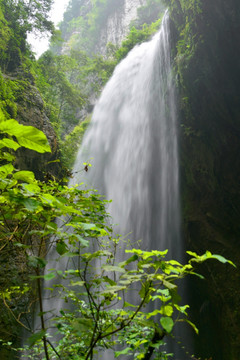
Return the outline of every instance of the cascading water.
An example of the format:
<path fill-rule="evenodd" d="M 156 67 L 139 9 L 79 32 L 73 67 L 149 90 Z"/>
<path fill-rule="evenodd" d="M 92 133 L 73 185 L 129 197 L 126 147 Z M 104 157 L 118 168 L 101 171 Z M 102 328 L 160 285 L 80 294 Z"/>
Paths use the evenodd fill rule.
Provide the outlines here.
<path fill-rule="evenodd" d="M 76 160 L 74 169 L 75 177 L 71 180 L 71 184 L 78 184 L 84 180 L 88 186 L 98 189 L 100 193 L 113 200 L 109 208 L 114 222 L 118 224 L 117 231 L 123 235 L 131 233 L 129 237 L 133 241 L 141 239 L 141 247 L 145 250 L 155 249 L 162 250 L 169 249 L 169 257 L 175 259 L 182 260 L 182 248 L 180 240 L 179 178 L 178 153 L 178 130 L 175 95 L 175 91 L 171 68 L 169 29 L 169 18 L 166 11 L 159 33 L 150 41 L 135 47 L 128 55 L 116 68 L 112 77 L 103 91 L 94 111 L 90 127 L 86 134 Z M 85 161 L 91 162 L 92 166 L 83 180 L 81 170 Z M 184 355 L 175 348 L 175 360 L 185 359 Z M 106 352 L 103 359 L 108 360 L 112 359 L 113 355 Z"/>
<path fill-rule="evenodd" d="M 123 234 L 132 233 L 131 237 L 135 240 L 142 239 L 142 248 L 147 249 L 163 249 L 168 248 L 171 256 L 179 259 L 181 254 L 179 208 L 178 143 L 174 85 L 172 80 L 170 55 L 169 32 L 169 15 L 165 14 L 160 31 L 151 41 L 135 47 L 129 54 L 117 67 L 112 77 L 106 86 L 94 110 L 90 127 L 84 139 L 75 164 L 74 173 L 78 174 L 84 161 L 91 161 L 92 167 L 86 176 L 86 183 L 96 188 L 109 199 L 113 200 L 109 210 L 115 223 L 119 224 L 119 231 Z M 71 182 L 76 183 L 82 182 L 82 176 L 76 175 Z"/>
<path fill-rule="evenodd" d="M 84 180 L 87 185 L 98 189 L 100 193 L 113 200 L 108 210 L 112 216 L 114 222 L 118 224 L 117 232 L 124 235 L 130 233 L 129 237 L 133 241 L 142 239 L 141 246 L 144 250 L 156 249 L 161 250 L 169 249 L 169 257 L 180 260 L 182 251 L 180 237 L 179 193 L 178 148 L 177 123 L 174 82 L 172 78 L 169 33 L 169 18 L 167 12 L 163 19 L 161 28 L 151 41 L 135 47 L 129 54 L 116 68 L 112 77 L 106 86 L 94 110 L 90 127 L 85 136 L 74 167 L 74 178 L 70 181 L 70 185 L 80 183 Z M 58 312 L 62 306 L 62 300 L 54 300 L 54 304 L 48 299 L 43 302 L 45 311 L 54 308 Z M 92 165 L 83 180 L 82 174 L 83 162 L 90 161 Z M 53 268 L 65 267 L 66 263 L 58 262 Z M 49 254 L 48 259 L 54 259 L 55 248 Z M 103 359 L 112 359 L 112 355 L 106 354 Z M 178 354 L 175 359 L 179 360 L 183 358 Z"/>

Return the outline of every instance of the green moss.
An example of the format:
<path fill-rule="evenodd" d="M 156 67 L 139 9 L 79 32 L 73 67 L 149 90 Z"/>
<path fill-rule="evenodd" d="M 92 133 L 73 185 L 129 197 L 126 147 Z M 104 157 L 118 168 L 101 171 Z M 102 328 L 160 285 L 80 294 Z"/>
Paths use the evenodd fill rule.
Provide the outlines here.
<path fill-rule="evenodd" d="M 17 114 L 17 110 L 16 99 L 14 95 L 14 89 L 13 91 L 14 86 L 14 82 L 8 78 L 4 78 L 0 71 L 0 107 L 4 113 L 7 119 L 8 118 L 15 118 Z"/>

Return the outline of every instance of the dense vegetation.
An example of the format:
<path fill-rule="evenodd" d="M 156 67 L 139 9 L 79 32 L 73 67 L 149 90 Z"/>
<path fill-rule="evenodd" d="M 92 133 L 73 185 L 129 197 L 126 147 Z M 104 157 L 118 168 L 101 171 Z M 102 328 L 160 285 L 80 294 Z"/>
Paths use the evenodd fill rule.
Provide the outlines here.
<path fill-rule="evenodd" d="M 15 321 L 31 334 L 28 345 L 24 349 L 13 347 L 12 340 L 0 339 L 3 348 L 20 352 L 24 351 L 24 357 L 31 359 L 67 359 L 72 358 L 80 360 L 93 359 L 94 355 L 105 349 L 114 348 L 120 344 L 124 350 L 115 351 L 115 357 L 122 355 L 133 355 L 135 359 L 149 359 L 153 353 L 156 359 L 166 359 L 170 356 L 166 352 L 163 339 L 171 333 L 176 323 L 186 321 L 197 331 L 196 327 L 187 318 L 188 305 L 180 305 L 180 298 L 176 281 L 190 274 L 195 274 L 194 267 L 198 264 L 210 259 L 216 259 L 223 263 L 232 263 L 221 256 L 207 252 L 202 256 L 189 252 L 191 258 L 185 266 L 174 260 L 164 260 L 168 251 L 145 251 L 130 247 L 125 251 L 126 257 L 121 263 L 116 262 L 119 247 L 123 246 L 121 239 L 113 237 L 112 227 L 109 223 L 105 208 L 106 203 L 94 191 L 84 190 L 64 185 L 54 181 L 37 181 L 32 171 L 20 171 L 14 167 L 14 152 L 20 147 L 25 147 L 41 153 L 50 151 L 46 136 L 34 127 L 20 125 L 15 119 L 8 119 L 0 112 L 1 151 L 0 156 L 0 194 L 1 208 L 0 215 L 1 257 L 19 248 L 17 257 L 21 257 L 22 269 L 16 268 L 15 279 L 22 272 L 32 272 L 26 283 L 6 284 L 1 288 L 0 297 L 5 308 Z M 47 254 L 52 246 L 62 261 L 66 256 L 71 266 L 58 268 L 49 268 Z M 58 302 L 62 301 L 59 313 L 45 307 L 42 279 L 51 293 L 49 301 L 51 306 L 57 296 Z M 32 326 L 26 316 L 31 310 L 31 304 L 37 301 L 39 306 L 40 327 Z M 35 290 L 32 295 L 32 299 L 20 313 L 16 313 L 13 309 L 21 297 L 29 293 L 31 283 Z M 53 327 L 56 333 L 63 335 L 56 344 L 49 331 Z M 132 295 L 126 297 L 127 292 L 131 294 L 136 293 L 138 283 L 138 298 L 134 304 L 131 300 Z M 149 302 L 157 305 L 148 311 L 142 311 Z M 49 323 L 49 314 L 53 314 L 54 318 Z M 74 306 L 65 306 L 66 302 Z M 55 280 L 48 285 L 48 280 Z"/>

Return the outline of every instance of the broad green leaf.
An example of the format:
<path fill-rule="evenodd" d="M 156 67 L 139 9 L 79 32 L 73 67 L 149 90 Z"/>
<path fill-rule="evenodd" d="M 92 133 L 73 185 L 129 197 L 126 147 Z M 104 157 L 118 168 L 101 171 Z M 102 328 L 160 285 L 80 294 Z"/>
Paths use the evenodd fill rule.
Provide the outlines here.
<path fill-rule="evenodd" d="M 33 212 L 37 209 L 39 208 L 40 204 L 37 200 L 29 198 L 27 198 L 23 200 L 23 203 L 25 207 L 28 211 Z"/>
<path fill-rule="evenodd" d="M 178 288 L 177 287 L 175 284 L 173 284 L 170 282 L 166 280 L 163 280 L 163 285 L 170 290 Z"/>
<path fill-rule="evenodd" d="M 59 255 L 61 255 L 65 254 L 68 250 L 67 246 L 66 245 L 63 241 L 61 241 L 57 243 L 56 247 L 56 251 L 57 251 Z"/>
<path fill-rule="evenodd" d="M 172 330 L 174 325 L 173 319 L 170 317 L 161 317 L 160 322 L 164 330 L 166 330 L 169 334 Z"/>
<path fill-rule="evenodd" d="M 12 149 L 16 151 L 20 146 L 18 143 L 11 139 L 7 138 L 4 138 L 0 140 L 0 148 L 6 147 Z"/>
<path fill-rule="evenodd" d="M 30 171 L 20 171 L 18 172 L 17 172 L 13 174 L 13 178 L 30 184 L 35 182 L 36 181 L 34 173 Z"/>
<path fill-rule="evenodd" d="M 160 312 L 160 313 L 169 317 L 171 317 L 173 313 L 173 307 L 170 305 L 165 305 L 167 306 L 162 306 Z"/>
<path fill-rule="evenodd" d="M 41 195 L 41 198 L 44 204 L 45 203 L 51 205 L 58 203 L 60 202 L 56 199 L 58 198 L 56 198 L 50 194 L 45 193 Z"/>
<path fill-rule="evenodd" d="M 49 273 L 41 276 L 41 278 L 42 278 L 46 280 L 51 280 L 56 277 L 56 273 L 52 272 Z"/>
<path fill-rule="evenodd" d="M 1 152 L 0 150 L 0 158 L 1 160 L 5 160 L 9 162 L 13 162 L 15 160 L 15 156 L 14 155 L 9 153 L 10 152 Z"/>
<path fill-rule="evenodd" d="M 30 183 L 32 184 L 22 184 L 23 188 L 30 194 L 33 195 L 38 194 L 41 190 L 41 188 L 37 185 L 34 183 Z"/>
<path fill-rule="evenodd" d="M 45 134 L 41 131 L 31 126 L 26 126 L 19 124 L 15 119 L 11 119 L 1 122 L 0 123 L 0 133 L 6 133 L 17 138 L 18 143 L 22 146 L 29 149 L 36 151 L 40 153 L 52 152 Z"/>
<path fill-rule="evenodd" d="M 83 247 L 88 247 L 89 245 L 89 240 L 87 240 L 81 236 L 77 234 L 73 234 L 73 237 L 77 238 L 77 239 Z"/>
<path fill-rule="evenodd" d="M 3 179 L 7 177 L 10 173 L 11 175 L 14 169 L 13 165 L 11 164 L 5 164 L 7 165 L 0 166 L 0 175 L 2 179 L 3 177 Z"/>

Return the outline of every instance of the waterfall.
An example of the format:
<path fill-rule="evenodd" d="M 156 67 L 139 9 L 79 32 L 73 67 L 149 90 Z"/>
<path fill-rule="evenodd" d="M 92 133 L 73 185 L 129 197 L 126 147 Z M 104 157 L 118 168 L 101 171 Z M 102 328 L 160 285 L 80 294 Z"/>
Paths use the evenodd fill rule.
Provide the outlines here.
<path fill-rule="evenodd" d="M 69 185 L 78 184 L 84 180 L 88 187 L 95 188 L 108 199 L 113 200 L 108 209 L 114 221 L 117 225 L 117 232 L 127 236 L 134 242 L 141 239 L 140 247 L 145 250 L 155 249 L 160 250 L 169 249 L 169 257 L 181 260 L 179 188 L 178 141 L 177 119 L 174 82 L 172 76 L 170 50 L 169 27 L 169 18 L 166 11 L 161 28 L 151 41 L 136 46 L 116 68 L 112 77 L 106 85 L 94 110 L 91 123 L 78 154 L 73 171 L 74 176 Z M 46 312 L 53 308 L 58 312 L 62 307 L 61 300 L 53 301 L 46 299 L 43 304 Z M 92 166 L 82 179 L 83 163 L 90 161 Z M 66 266 L 66 260 L 53 265 L 50 260 L 48 265 L 58 269 Z M 47 259 L 54 259 L 55 250 L 53 247 L 49 254 Z M 113 359 L 112 355 L 106 352 L 104 359 Z M 183 358 L 177 354 L 178 360 Z"/>
<path fill-rule="evenodd" d="M 128 55 L 116 68 L 112 77 L 106 85 L 94 110 L 90 127 L 85 136 L 77 157 L 73 172 L 76 174 L 70 183 L 78 184 L 84 181 L 90 187 L 97 188 L 101 194 L 112 200 L 109 211 L 117 228 L 117 233 L 127 234 L 132 241 L 141 240 L 141 249 L 146 250 L 156 249 L 161 250 L 169 249 L 169 257 L 181 261 L 182 255 L 180 228 L 179 184 L 178 145 L 178 129 L 174 82 L 172 77 L 170 47 L 169 17 L 166 11 L 159 33 L 154 36 L 152 40 L 135 47 Z M 174 342 L 170 347 L 173 351 L 177 360 L 186 359 L 186 355 Z M 83 180 L 82 174 L 83 162 L 89 161 L 92 165 Z M 108 360 L 113 359 L 113 353 L 106 352 L 103 359 Z M 178 338 L 179 331 L 175 334 Z"/>
<path fill-rule="evenodd" d="M 177 124 L 175 100 L 175 92 L 171 69 L 169 34 L 169 19 L 166 12 L 160 30 L 151 41 L 135 47 L 128 55 L 116 68 L 112 77 L 104 89 L 98 103 L 95 107 L 90 127 L 85 136 L 74 167 L 75 176 L 71 183 L 82 183 L 82 170 L 84 161 L 89 161 L 92 165 L 84 180 L 88 185 L 96 188 L 109 199 L 113 200 L 110 206 L 109 210 L 114 222 L 118 224 L 118 231 L 122 234 L 131 233 L 132 241 L 142 239 L 142 249 L 169 249 L 170 256 L 179 259 L 181 254 L 180 235 L 178 153 Z"/>

